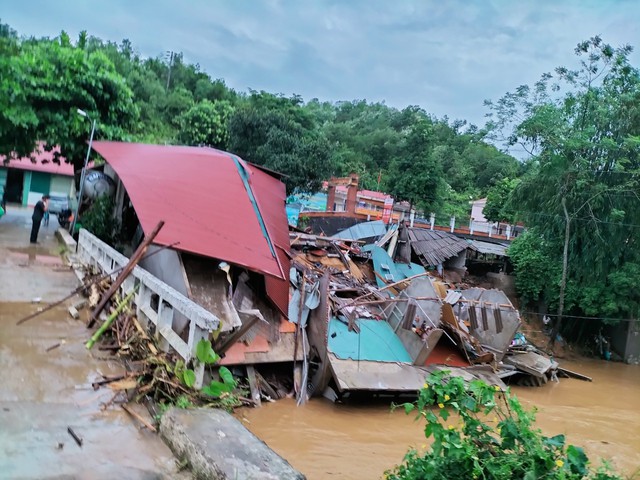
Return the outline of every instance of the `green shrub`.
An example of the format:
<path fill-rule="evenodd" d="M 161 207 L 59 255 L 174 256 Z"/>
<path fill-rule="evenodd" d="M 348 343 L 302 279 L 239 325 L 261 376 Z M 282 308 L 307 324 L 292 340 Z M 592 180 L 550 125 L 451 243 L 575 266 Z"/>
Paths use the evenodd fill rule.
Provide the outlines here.
<path fill-rule="evenodd" d="M 582 448 L 566 444 L 564 436 L 545 437 L 540 430 L 535 428 L 535 411 L 524 409 L 517 398 L 481 381 L 465 382 L 462 378 L 450 376 L 448 371 L 430 374 L 416 402 L 403 404 L 407 413 L 418 412 L 417 418 L 426 419 L 425 436 L 432 439 L 431 447 L 421 452 L 412 449 L 406 455 L 402 464 L 386 473 L 386 479 L 393 480 L 459 479 L 507 480 L 534 480 L 538 479 L 557 480 L 616 480 L 622 478 L 610 471 L 606 465 L 595 471 L 590 468 L 590 462 Z"/>

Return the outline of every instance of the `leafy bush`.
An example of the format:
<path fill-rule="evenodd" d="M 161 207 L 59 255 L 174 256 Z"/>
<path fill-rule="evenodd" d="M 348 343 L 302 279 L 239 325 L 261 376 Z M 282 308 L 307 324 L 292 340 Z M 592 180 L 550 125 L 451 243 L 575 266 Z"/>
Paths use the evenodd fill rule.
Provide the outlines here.
<path fill-rule="evenodd" d="M 82 226 L 104 242 L 111 245 L 117 240 L 119 229 L 119 224 L 114 217 L 114 203 L 110 196 L 105 195 L 99 196 L 79 220 Z"/>
<path fill-rule="evenodd" d="M 622 478 L 610 472 L 606 465 L 596 471 L 592 470 L 587 456 L 582 448 L 566 444 L 564 436 L 545 437 L 534 425 L 535 411 L 524 409 L 516 397 L 480 381 L 465 382 L 462 378 L 449 376 L 449 372 L 443 371 L 429 375 L 416 403 L 407 403 L 403 405 L 407 413 L 417 410 L 417 417 L 426 419 L 425 436 L 434 440 L 430 448 L 422 452 L 412 449 L 406 455 L 402 464 L 386 473 L 386 479 L 392 480 L 457 479 L 512 480 L 533 480 L 537 479 L 558 480 L 616 480 Z"/>

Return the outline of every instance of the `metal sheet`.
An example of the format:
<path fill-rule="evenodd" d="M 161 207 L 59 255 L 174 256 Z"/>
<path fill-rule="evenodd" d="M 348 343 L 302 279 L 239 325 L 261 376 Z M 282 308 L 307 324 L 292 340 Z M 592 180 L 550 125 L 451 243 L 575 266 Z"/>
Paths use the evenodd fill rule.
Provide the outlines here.
<path fill-rule="evenodd" d="M 436 230 L 432 230 L 421 228 L 409 228 L 409 238 L 413 251 L 420 257 L 422 262 L 427 266 L 436 266 L 442 264 L 447 260 L 457 255 L 468 248 L 476 249 L 465 240 L 448 233 Z"/>
<path fill-rule="evenodd" d="M 533 352 L 528 352 L 506 356 L 504 357 L 503 361 L 505 364 L 513 366 L 520 370 L 540 378 L 544 377 L 546 372 L 548 372 L 552 367 L 552 361 L 548 358 Z"/>
<path fill-rule="evenodd" d="M 491 254 L 499 256 L 508 256 L 507 251 L 508 245 L 500 244 L 496 244 L 488 242 L 481 241 L 475 240 L 471 240 L 470 244 L 474 246 L 476 250 L 483 254 Z"/>
<path fill-rule="evenodd" d="M 349 331 L 347 325 L 333 317 L 329 324 L 328 350 L 341 359 L 366 360 L 384 362 L 397 362 L 412 363 L 412 359 L 399 338 L 386 321 L 365 319 L 356 319 L 360 332 Z"/>
<path fill-rule="evenodd" d="M 387 231 L 387 226 L 380 220 L 375 221 L 359 223 L 351 227 L 341 231 L 332 236 L 332 238 L 358 240 L 366 238 L 377 238 L 384 235 Z"/>
<path fill-rule="evenodd" d="M 414 392 L 420 390 L 423 386 L 426 378 L 431 372 L 446 370 L 452 375 L 461 377 L 466 381 L 481 379 L 491 385 L 498 385 L 502 390 L 506 390 L 506 385 L 489 369 L 475 367 L 463 368 L 430 365 L 432 366 L 422 367 L 405 364 L 364 361 L 341 360 L 332 354 L 328 355 L 334 377 L 340 391 L 352 391 L 356 390 L 402 392 Z"/>

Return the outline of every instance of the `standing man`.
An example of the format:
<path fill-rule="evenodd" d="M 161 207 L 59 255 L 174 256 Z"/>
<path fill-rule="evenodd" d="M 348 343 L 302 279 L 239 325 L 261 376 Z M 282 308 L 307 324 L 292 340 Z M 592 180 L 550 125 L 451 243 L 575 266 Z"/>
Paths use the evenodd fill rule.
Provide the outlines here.
<path fill-rule="evenodd" d="M 40 201 L 38 201 L 34 208 L 34 211 L 32 217 L 32 227 L 30 239 L 30 244 L 36 244 L 41 222 L 43 218 L 45 213 L 48 209 L 49 195 L 44 195 Z"/>

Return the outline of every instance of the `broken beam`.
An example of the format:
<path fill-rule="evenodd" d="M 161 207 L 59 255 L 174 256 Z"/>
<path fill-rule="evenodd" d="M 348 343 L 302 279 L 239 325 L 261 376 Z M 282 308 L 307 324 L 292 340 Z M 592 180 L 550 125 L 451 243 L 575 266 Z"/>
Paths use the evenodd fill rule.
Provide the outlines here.
<path fill-rule="evenodd" d="M 165 221 L 161 220 L 150 234 L 145 237 L 145 238 L 134 253 L 125 267 L 112 284 L 107 292 L 103 296 L 101 300 L 93 311 L 87 325 L 88 329 L 92 327 L 96 321 L 99 315 L 105 307 L 108 302 L 143 257 L 150 245 L 164 225 Z"/>

